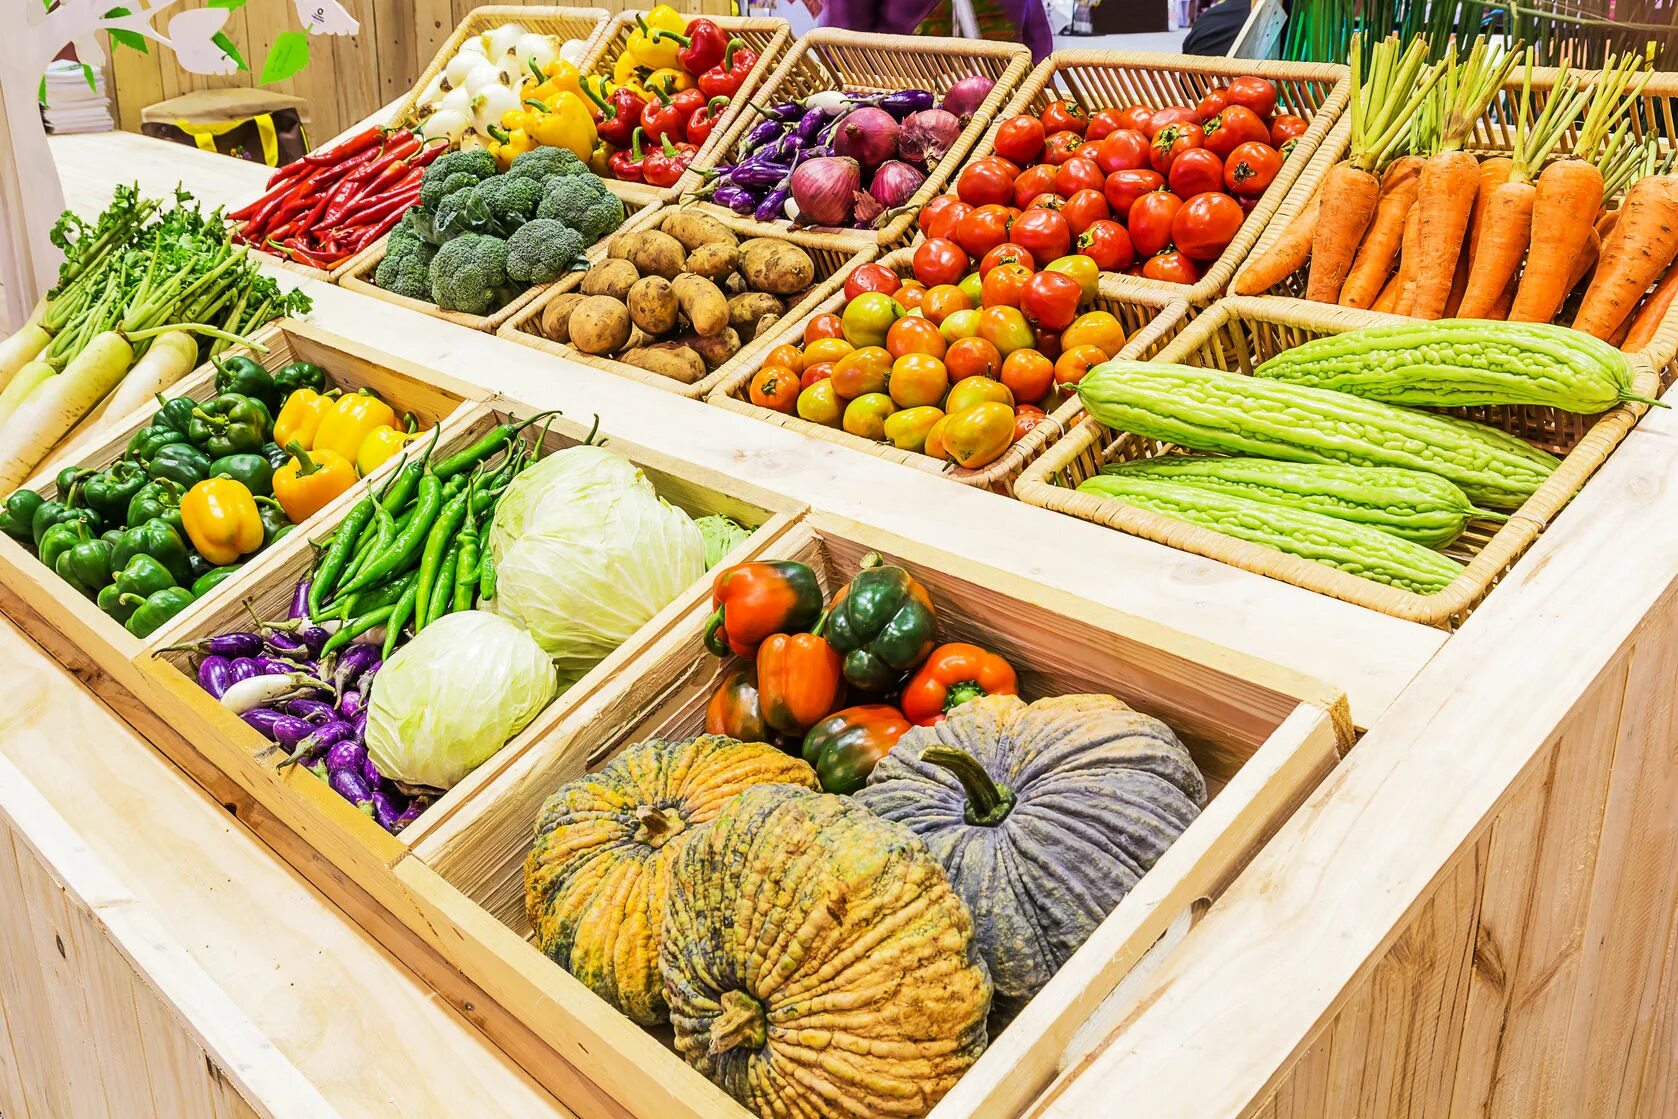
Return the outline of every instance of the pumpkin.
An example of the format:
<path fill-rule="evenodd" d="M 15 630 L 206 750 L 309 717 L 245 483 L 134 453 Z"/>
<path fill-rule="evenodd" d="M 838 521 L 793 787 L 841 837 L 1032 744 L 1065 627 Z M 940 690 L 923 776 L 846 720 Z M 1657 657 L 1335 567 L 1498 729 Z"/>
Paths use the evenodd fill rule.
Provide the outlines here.
<path fill-rule="evenodd" d="M 1106 695 L 1068 695 L 1026 703 L 1013 695 L 978 698 L 955 709 L 938 725 L 909 730 L 854 797 L 878 816 L 907 825 L 925 841 L 974 915 L 977 940 L 996 987 L 998 1010 L 1011 1017 L 1042 987 L 1198 814 L 1205 801 L 1205 781 L 1183 745 L 1166 725 Z"/>
<path fill-rule="evenodd" d="M 922 842 L 904 827 L 879 819 L 846 797 L 766 784 L 749 789 L 727 804 L 715 821 L 681 850 L 673 867 L 660 957 L 676 1047 L 688 1062 L 759 1116 L 792 1119 L 914 1119 L 929 1111 L 985 1048 L 991 985 L 973 944 L 971 916 Z"/>
<path fill-rule="evenodd" d="M 536 823 L 535 842 L 525 864 L 526 908 L 540 949 L 617 1009 L 644 1026 L 664 1021 L 666 1012 L 658 970 L 658 944 L 663 922 L 670 866 L 681 849 L 714 818 L 729 799 L 751 785 L 774 782 L 817 788 L 814 771 L 806 764 L 769 745 L 707 735 L 684 741 L 649 740 L 629 747 L 601 770 L 564 785 L 543 805 Z"/>

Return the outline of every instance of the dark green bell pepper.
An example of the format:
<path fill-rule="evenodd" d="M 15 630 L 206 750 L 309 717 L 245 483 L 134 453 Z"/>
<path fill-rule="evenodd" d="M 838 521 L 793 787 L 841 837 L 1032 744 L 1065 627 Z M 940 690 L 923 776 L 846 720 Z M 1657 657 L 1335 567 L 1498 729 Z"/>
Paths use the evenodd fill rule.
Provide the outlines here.
<path fill-rule="evenodd" d="M 145 521 L 125 530 L 113 546 L 112 559 L 113 570 L 124 570 L 135 556 L 146 555 L 159 562 L 168 572 L 175 583 L 185 584 L 189 581 L 190 573 L 187 547 L 180 532 L 164 518 L 158 517 Z"/>
<path fill-rule="evenodd" d="M 148 464 L 163 447 L 176 444 L 191 445 L 187 435 L 183 432 L 170 427 L 155 426 L 141 430 L 129 443 L 129 456 L 143 464 Z"/>
<path fill-rule="evenodd" d="M 100 538 L 111 544 L 114 548 L 118 540 L 127 529 L 119 526 L 114 528 L 108 529 L 100 534 Z"/>
<path fill-rule="evenodd" d="M 197 551 L 189 549 L 187 555 L 188 581 L 183 581 L 183 585 L 190 585 L 214 569 L 214 566 Z"/>
<path fill-rule="evenodd" d="M 82 467 L 73 465 L 64 468 L 59 471 L 55 479 L 58 494 L 68 495 L 75 491 L 81 482 L 90 476 L 93 472 Z"/>
<path fill-rule="evenodd" d="M 144 554 L 136 554 L 131 557 L 126 565 L 114 574 L 114 584 L 120 593 L 134 595 L 145 598 L 158 591 L 177 585 L 177 581 L 169 570 L 154 557 Z"/>
<path fill-rule="evenodd" d="M 111 544 L 101 538 L 93 538 L 78 543 L 64 550 L 55 560 L 54 569 L 58 576 L 91 599 L 112 580 L 111 558 L 113 551 Z"/>
<path fill-rule="evenodd" d="M 127 512 L 126 523 L 131 529 L 154 519 L 163 519 L 179 533 L 184 532 L 180 511 L 180 502 L 187 488 L 169 477 L 149 482 L 138 491 L 131 500 Z"/>
<path fill-rule="evenodd" d="M 156 591 L 139 603 L 125 624 L 129 632 L 142 639 L 149 636 L 194 601 L 192 592 L 185 587 L 175 586 Z M 120 601 L 129 602 L 136 596 L 121 596 Z"/>
<path fill-rule="evenodd" d="M 57 524 L 75 521 L 87 521 L 90 529 L 97 515 L 89 508 L 73 508 L 56 500 L 48 500 L 40 502 L 31 518 L 31 535 L 38 550 L 41 545 L 48 530 Z"/>
<path fill-rule="evenodd" d="M 0 530 L 17 540 L 33 545 L 32 519 L 44 500 L 38 492 L 27 489 L 19 489 L 9 496 L 0 512 Z"/>
<path fill-rule="evenodd" d="M 130 601 L 125 602 L 121 593 L 113 582 L 100 591 L 96 598 L 96 604 L 100 610 L 120 623 L 126 623 L 142 600 L 130 595 Z"/>
<path fill-rule="evenodd" d="M 38 556 L 42 563 L 50 569 L 56 571 L 58 560 L 71 549 L 78 545 L 94 539 L 90 524 L 84 519 L 75 519 L 54 524 L 46 530 L 39 545 Z"/>
<path fill-rule="evenodd" d="M 849 795 L 862 788 L 876 764 L 890 752 L 900 737 L 912 728 L 900 710 L 889 705 L 870 704 L 842 709 L 817 723 L 804 736 L 801 755 L 815 770 L 824 792 Z"/>
<path fill-rule="evenodd" d="M 934 646 L 935 613 L 928 592 L 901 567 L 885 564 L 878 552 L 864 556 L 860 571 L 834 599 L 825 626 L 825 638 L 843 658 L 843 673 L 847 682 L 864 691 L 881 692 L 928 657 Z"/>
<path fill-rule="evenodd" d="M 195 597 L 201 597 L 214 587 L 240 570 L 239 565 L 225 565 L 212 568 L 195 579 L 191 585 L 191 590 Z"/>
<path fill-rule="evenodd" d="M 194 411 L 188 434 L 190 440 L 216 458 L 228 455 L 259 451 L 272 432 L 272 419 L 265 405 L 253 397 L 235 393 L 222 393 Z"/>
<path fill-rule="evenodd" d="M 292 457 L 289 451 L 281 447 L 276 443 L 270 441 L 265 443 L 259 452 L 268 463 L 272 469 L 276 470 L 285 465 Z"/>
<path fill-rule="evenodd" d="M 135 461 L 123 459 L 92 476 L 82 484 L 82 494 L 87 504 L 108 521 L 119 521 L 125 516 L 127 507 L 134 494 L 147 483 L 147 469 Z"/>
<path fill-rule="evenodd" d="M 278 502 L 270 497 L 256 497 L 256 503 L 264 534 L 262 547 L 266 548 L 279 539 L 295 527 Z"/>
<path fill-rule="evenodd" d="M 181 397 L 165 400 L 159 395 L 160 408 L 154 415 L 151 422 L 152 428 L 173 430 L 190 438 L 192 420 L 200 402 L 190 397 Z"/>
<path fill-rule="evenodd" d="M 245 453 L 221 457 L 210 463 L 209 477 L 226 477 L 241 482 L 256 497 L 267 497 L 272 495 L 272 476 L 275 468 L 259 453 Z"/>
<path fill-rule="evenodd" d="M 190 444 L 168 444 L 160 449 L 150 461 L 146 469 L 147 474 L 151 479 L 168 478 L 189 489 L 197 483 L 209 478 L 212 459 L 205 452 Z"/>
<path fill-rule="evenodd" d="M 261 401 L 271 409 L 277 406 L 276 398 L 280 396 L 273 375 L 264 367 L 253 359 L 243 356 L 232 356 L 216 362 L 215 388 L 219 394 L 237 394 L 251 397 Z"/>
<path fill-rule="evenodd" d="M 305 388 L 318 392 L 324 392 L 326 385 L 326 377 L 324 371 L 315 364 L 305 361 L 297 361 L 288 364 L 275 371 L 272 376 L 277 392 L 277 404 L 282 406 L 294 391 Z"/>

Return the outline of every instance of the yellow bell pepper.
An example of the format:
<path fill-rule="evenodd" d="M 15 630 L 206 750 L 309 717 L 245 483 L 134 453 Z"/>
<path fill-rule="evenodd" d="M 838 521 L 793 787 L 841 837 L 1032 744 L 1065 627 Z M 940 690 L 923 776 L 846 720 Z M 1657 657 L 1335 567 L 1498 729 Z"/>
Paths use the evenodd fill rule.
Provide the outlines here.
<path fill-rule="evenodd" d="M 582 159 L 587 160 L 597 140 L 596 126 L 587 106 L 579 96 L 569 93 L 561 93 L 550 103 L 526 101 L 532 110 L 524 127 L 529 136 L 540 146 L 566 148 Z"/>
<path fill-rule="evenodd" d="M 649 92 L 661 88 L 666 98 L 684 90 L 695 88 L 695 79 L 684 70 L 677 68 L 662 68 L 655 71 L 645 79 L 643 84 Z"/>
<path fill-rule="evenodd" d="M 353 462 L 362 442 L 379 427 L 400 428 L 397 416 L 391 407 L 376 396 L 364 391 L 340 398 L 322 419 L 315 435 L 314 445 L 309 450 L 324 449 L 334 451 L 347 462 Z"/>
<path fill-rule="evenodd" d="M 401 451 L 404 446 L 424 433 L 410 433 L 391 428 L 381 428 L 376 429 L 365 438 L 358 449 L 355 462 L 357 472 L 364 477 Z"/>
<path fill-rule="evenodd" d="M 509 119 L 524 119 L 533 115 L 520 110 L 511 110 L 503 116 L 503 126 L 490 128 L 491 138 L 486 147 L 495 159 L 500 170 L 506 171 L 517 157 L 535 149 L 539 145 L 525 127 L 506 127 L 505 122 Z"/>
<path fill-rule="evenodd" d="M 611 79 L 595 75 L 585 75 L 581 77 L 579 93 L 585 93 L 589 89 L 603 101 L 608 99 L 617 84 Z"/>
<path fill-rule="evenodd" d="M 627 50 L 617 58 L 613 68 L 612 83 L 613 87 L 627 85 L 638 88 L 642 85 L 640 79 L 643 72 L 650 72 L 653 67 L 645 67 L 641 65 L 636 55 Z"/>
<path fill-rule="evenodd" d="M 288 517 L 295 523 L 301 522 L 356 484 L 357 476 L 355 468 L 347 458 L 330 449 L 318 448 L 312 453 L 293 443 L 287 447 L 294 456 L 273 474 L 272 483 L 275 497 Z"/>
<path fill-rule="evenodd" d="M 673 68 L 678 66 L 678 53 L 684 44 L 687 23 L 684 17 L 668 4 L 661 4 L 636 18 L 637 30 L 630 34 L 625 52 L 636 57 L 637 65 L 652 69 Z"/>
<path fill-rule="evenodd" d="M 273 424 L 273 440 L 283 446 L 295 440 L 306 449 L 312 448 L 322 419 L 336 404 L 336 390 L 325 395 L 303 387 L 292 392 L 283 405 Z"/>
<path fill-rule="evenodd" d="M 596 144 L 586 161 L 590 170 L 595 174 L 605 178 L 608 174 L 610 156 L 618 150 L 604 140 L 600 140 Z"/>
<path fill-rule="evenodd" d="M 582 96 L 581 83 L 582 79 L 577 67 L 564 59 L 555 59 L 538 72 L 532 63 L 533 76 L 525 79 L 520 91 L 521 99 L 547 101 L 564 92 Z M 541 74 L 539 81 L 534 74 Z"/>
<path fill-rule="evenodd" d="M 230 478 L 218 477 L 198 482 L 180 500 L 181 519 L 193 546 L 211 565 L 220 566 L 235 563 L 243 556 L 261 549 L 264 536 L 262 523 L 253 495 L 244 484 Z"/>

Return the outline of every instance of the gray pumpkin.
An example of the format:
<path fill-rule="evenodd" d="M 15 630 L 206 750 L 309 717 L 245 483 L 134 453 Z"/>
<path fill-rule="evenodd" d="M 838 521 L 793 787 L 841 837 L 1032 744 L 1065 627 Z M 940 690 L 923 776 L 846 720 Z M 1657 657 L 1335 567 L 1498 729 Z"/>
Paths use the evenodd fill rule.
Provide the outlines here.
<path fill-rule="evenodd" d="M 1011 1017 L 1041 988 L 1198 815 L 1206 797 L 1205 781 L 1184 746 L 1163 722 L 1134 711 L 1110 695 L 1068 695 L 1026 703 L 1013 696 L 987 696 L 962 705 L 937 726 L 912 728 L 875 768 L 856 798 L 878 816 L 906 825 L 923 839 L 973 913 L 979 950 L 992 975 L 1000 1012 Z"/>

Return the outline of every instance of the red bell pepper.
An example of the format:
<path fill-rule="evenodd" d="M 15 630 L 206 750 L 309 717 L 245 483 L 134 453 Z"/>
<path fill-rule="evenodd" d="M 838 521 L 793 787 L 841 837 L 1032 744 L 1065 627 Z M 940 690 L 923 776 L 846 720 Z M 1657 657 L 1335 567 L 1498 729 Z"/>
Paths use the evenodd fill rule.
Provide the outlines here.
<path fill-rule="evenodd" d="M 697 88 L 707 98 L 722 96 L 731 98 L 738 92 L 758 60 L 758 53 L 745 47 L 744 41 L 736 38 L 729 41 L 722 61 L 697 77 Z"/>
<path fill-rule="evenodd" d="M 728 35 L 714 22 L 704 17 L 689 21 L 686 28 L 686 43 L 677 54 L 678 61 L 689 74 L 697 76 L 717 65 L 723 59 L 729 40 Z"/>
<path fill-rule="evenodd" d="M 807 630 L 821 618 L 824 597 L 814 571 L 807 565 L 790 559 L 740 563 L 724 569 L 714 576 L 711 600 L 713 613 L 707 624 L 704 640 L 707 649 L 719 657 L 732 653 L 749 658 L 763 640 L 774 634 Z"/>
<path fill-rule="evenodd" d="M 1018 695 L 1018 688 L 1015 670 L 1000 656 L 968 643 L 950 643 L 936 647 L 903 688 L 900 707 L 909 721 L 922 726 L 930 726 L 943 721 L 946 714 L 963 703 L 984 695 Z"/>
<path fill-rule="evenodd" d="M 672 144 L 670 137 L 667 133 L 661 138 L 662 150 L 656 149 L 647 155 L 644 162 L 645 179 L 649 184 L 661 187 L 673 186 L 682 176 L 697 153 L 697 148 L 689 143 Z"/>
<path fill-rule="evenodd" d="M 729 103 L 729 99 L 725 97 L 714 97 L 694 113 L 688 120 L 686 128 L 687 141 L 702 148 L 714 131 L 721 114 Z"/>
<path fill-rule="evenodd" d="M 839 654 L 818 634 L 775 634 L 759 645 L 756 662 L 762 716 L 770 727 L 782 734 L 802 734 L 842 703 L 845 687 Z"/>
<path fill-rule="evenodd" d="M 583 91 L 594 104 L 598 136 L 615 147 L 627 147 L 636 128 L 641 126 L 647 101 L 629 87 L 619 87 L 606 99 L 602 99 L 590 83 L 582 83 Z"/>
<path fill-rule="evenodd" d="M 619 181 L 630 182 L 645 182 L 644 159 L 641 144 L 644 133 L 643 128 L 637 127 L 633 132 L 629 147 L 610 156 L 608 162 L 608 167 L 613 177 Z"/>
<path fill-rule="evenodd" d="M 674 99 L 658 87 L 653 90 L 656 100 L 648 103 L 640 121 L 649 141 L 656 145 L 667 135 L 678 142 L 684 138 L 686 117 Z"/>

